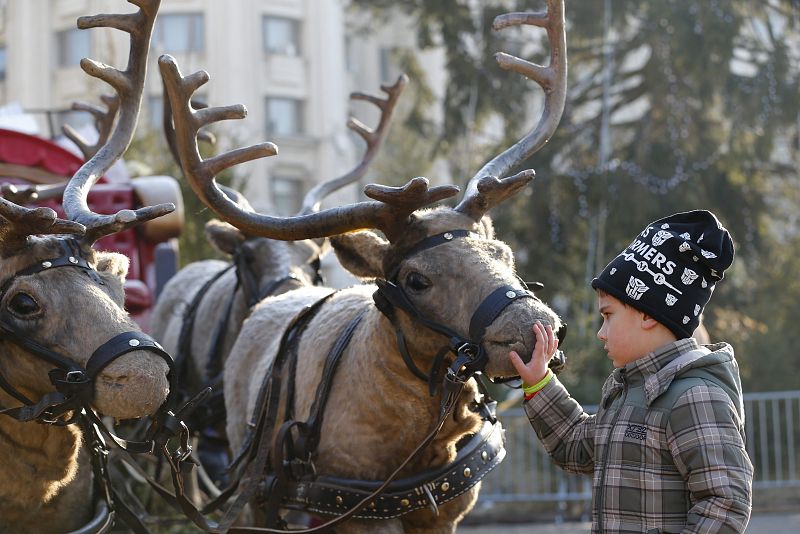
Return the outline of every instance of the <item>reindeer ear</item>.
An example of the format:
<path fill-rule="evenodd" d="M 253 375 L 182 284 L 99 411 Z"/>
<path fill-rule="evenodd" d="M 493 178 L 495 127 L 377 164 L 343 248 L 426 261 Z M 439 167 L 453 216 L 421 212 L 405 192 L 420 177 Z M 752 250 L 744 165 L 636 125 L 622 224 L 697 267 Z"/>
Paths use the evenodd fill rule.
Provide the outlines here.
<path fill-rule="evenodd" d="M 242 232 L 233 226 L 225 222 L 214 219 L 207 222 L 205 226 L 205 232 L 207 240 L 217 249 L 226 254 L 233 255 L 238 247 L 243 243 L 246 237 Z"/>
<path fill-rule="evenodd" d="M 127 275 L 130 261 L 128 257 L 120 253 L 104 252 L 97 252 L 97 261 L 96 270 L 101 273 L 108 274 L 124 280 Z"/>
<path fill-rule="evenodd" d="M 353 275 L 363 278 L 377 278 L 383 276 L 383 260 L 390 243 L 371 231 L 357 231 L 330 237 L 331 244 L 341 265 Z"/>
<path fill-rule="evenodd" d="M 495 239 L 495 233 L 492 220 L 487 216 L 483 216 L 480 220 L 478 224 L 484 235 L 488 239 Z"/>
<path fill-rule="evenodd" d="M 328 240 L 322 240 L 322 244 L 318 244 L 315 240 L 309 239 L 307 240 L 302 240 L 289 242 L 290 247 L 295 251 L 301 262 L 306 263 L 316 258 L 320 258 L 329 249 Z"/>

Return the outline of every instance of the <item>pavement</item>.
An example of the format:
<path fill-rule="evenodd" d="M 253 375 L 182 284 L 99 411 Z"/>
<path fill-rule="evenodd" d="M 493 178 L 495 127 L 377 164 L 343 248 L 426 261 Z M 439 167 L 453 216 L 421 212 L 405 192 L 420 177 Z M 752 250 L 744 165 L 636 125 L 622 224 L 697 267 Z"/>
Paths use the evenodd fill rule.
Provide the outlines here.
<path fill-rule="evenodd" d="M 591 532 L 591 522 L 566 522 L 559 524 L 550 523 L 477 525 L 461 526 L 457 529 L 458 534 L 585 534 Z M 800 511 L 789 513 L 759 513 L 752 516 L 746 532 L 750 534 L 800 534 Z"/>

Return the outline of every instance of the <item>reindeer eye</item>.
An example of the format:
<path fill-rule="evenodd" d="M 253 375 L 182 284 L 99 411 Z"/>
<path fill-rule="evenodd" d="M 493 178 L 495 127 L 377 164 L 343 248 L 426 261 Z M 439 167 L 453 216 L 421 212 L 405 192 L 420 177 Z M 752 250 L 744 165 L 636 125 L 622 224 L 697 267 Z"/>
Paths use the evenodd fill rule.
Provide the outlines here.
<path fill-rule="evenodd" d="M 427 289 L 432 285 L 430 280 L 423 275 L 417 272 L 410 272 L 406 277 L 406 286 L 410 289 L 414 291 L 423 291 Z"/>
<path fill-rule="evenodd" d="M 13 296 L 9 304 L 9 309 L 17 315 L 22 316 L 32 315 L 40 310 L 38 303 L 28 294 L 21 292 Z"/>

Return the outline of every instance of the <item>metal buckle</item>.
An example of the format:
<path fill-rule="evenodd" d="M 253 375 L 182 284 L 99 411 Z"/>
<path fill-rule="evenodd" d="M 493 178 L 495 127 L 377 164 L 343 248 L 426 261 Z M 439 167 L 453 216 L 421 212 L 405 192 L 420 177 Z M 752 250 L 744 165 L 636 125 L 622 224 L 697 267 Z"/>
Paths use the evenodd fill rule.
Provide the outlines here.
<path fill-rule="evenodd" d="M 54 424 L 58 422 L 58 417 L 53 414 L 51 410 L 44 410 L 37 419 L 37 421 L 43 424 Z"/>
<path fill-rule="evenodd" d="M 181 444 L 179 448 L 174 452 L 178 453 L 182 448 L 183 450 L 179 457 L 179 460 L 182 461 L 186 460 L 192 453 L 191 438 L 189 430 L 185 423 L 182 421 L 180 421 L 180 438 Z"/>
<path fill-rule="evenodd" d="M 465 342 L 457 347 L 457 352 L 466 354 L 470 356 L 474 357 L 476 353 L 474 344 L 469 342 Z"/>
<path fill-rule="evenodd" d="M 85 381 L 85 376 L 84 371 L 80 370 L 74 370 L 66 373 L 65 378 L 66 382 L 73 383 L 77 383 Z"/>

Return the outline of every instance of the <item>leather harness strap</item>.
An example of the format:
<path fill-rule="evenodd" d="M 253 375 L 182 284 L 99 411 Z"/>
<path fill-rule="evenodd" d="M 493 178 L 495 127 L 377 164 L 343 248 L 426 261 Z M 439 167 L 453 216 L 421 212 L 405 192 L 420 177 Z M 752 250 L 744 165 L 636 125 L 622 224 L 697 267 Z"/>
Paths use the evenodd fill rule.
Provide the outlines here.
<path fill-rule="evenodd" d="M 175 359 L 177 369 L 182 381 L 185 381 L 188 360 L 191 353 L 191 342 L 194 326 L 197 311 L 202 300 L 212 285 L 234 267 L 233 263 L 227 267 L 219 271 L 202 285 L 195 295 L 189 305 L 184 312 L 176 350 Z"/>
<path fill-rule="evenodd" d="M 215 327 L 208 346 L 205 371 L 202 381 L 205 387 L 212 387 L 212 394 L 188 422 L 192 428 L 196 430 L 210 426 L 225 419 L 224 395 L 220 387 L 222 382 L 223 346 L 227 327 L 231 317 L 237 291 L 241 286 L 248 308 L 248 315 L 256 304 L 273 293 L 284 284 L 291 281 L 300 282 L 294 272 L 270 281 L 265 288 L 259 290 L 257 281 L 249 266 L 251 258 L 240 249 L 233 254 L 233 262 L 210 278 L 195 295 L 184 314 L 177 348 L 176 361 L 183 382 L 189 382 L 185 376 L 189 372 L 188 361 L 192 351 L 192 338 L 196 316 L 199 307 L 212 285 L 230 270 L 235 269 L 236 283 L 224 311 Z M 317 258 L 311 262 L 315 272 L 315 281 L 322 280 L 319 270 L 319 262 Z"/>
<path fill-rule="evenodd" d="M 329 352 L 307 421 L 301 422 L 286 419 L 280 428 L 274 443 L 271 457 L 272 463 L 272 473 L 267 479 L 274 477 L 261 499 L 265 502 L 266 522 L 269 526 L 278 525 L 279 511 L 283 505 L 288 484 L 300 477 L 314 475 L 313 459 L 319 442 L 324 412 L 333 382 L 333 379 L 343 354 L 366 311 L 364 309 L 350 321 Z M 296 429 L 298 436 L 293 438 L 292 429 Z"/>
<path fill-rule="evenodd" d="M 320 438 L 322 425 L 325 411 L 335 375 L 339 367 L 342 357 L 366 311 L 363 310 L 353 318 L 340 335 L 330 351 L 323 370 L 322 378 L 319 385 L 307 420 L 301 433 L 296 446 L 300 458 L 311 458 L 316 453 Z"/>
<path fill-rule="evenodd" d="M 193 523 L 206 532 L 228 532 L 230 527 L 240 514 L 243 507 L 250 501 L 257 490 L 268 462 L 270 437 L 276 425 L 282 387 L 284 368 L 290 352 L 285 349 L 296 340 L 319 309 L 336 292 L 334 291 L 312 304 L 304 307 L 293 319 L 283 335 L 277 353 L 269 371 L 265 375 L 243 445 L 231 465 L 231 469 L 238 469 L 239 476 L 213 500 L 199 510 L 184 494 L 184 479 L 195 465 L 187 458 L 173 458 L 166 456 L 171 469 L 175 495 L 158 486 L 159 493 L 176 504 Z M 217 510 L 232 498 L 234 499 L 219 521 L 210 520 L 203 515 Z M 151 486 L 157 487 L 152 481 Z"/>
<path fill-rule="evenodd" d="M 370 519 L 389 519 L 399 517 L 412 511 L 430 507 L 432 502 L 441 505 L 461 495 L 474 486 L 505 458 L 502 426 L 485 421 L 482 427 L 458 453 L 453 462 L 422 474 L 394 481 L 362 511 L 355 514 L 355 518 Z M 310 480 L 294 480 L 288 484 L 285 502 L 287 507 L 330 515 L 339 515 L 354 507 L 364 498 L 375 490 L 382 483 L 327 476 L 319 476 Z"/>
<path fill-rule="evenodd" d="M 353 507 L 324 524 L 311 528 L 292 531 L 301 534 L 313 534 L 325 532 L 331 532 L 333 527 L 342 523 L 352 518 L 382 494 L 386 489 L 397 477 L 401 471 L 429 445 L 438 434 L 444 423 L 450 415 L 462 391 L 468 377 L 454 373 L 448 373 L 445 378 L 443 401 L 438 419 L 432 430 L 423 440 L 378 487 L 364 497 Z M 286 531 L 272 528 L 246 527 L 237 527 L 229 530 L 230 534 L 265 533 L 278 534 Z"/>
<path fill-rule="evenodd" d="M 486 330 L 493 322 L 505 309 L 505 308 L 516 300 L 522 298 L 533 298 L 538 300 L 533 293 L 526 290 L 513 287 L 514 286 L 506 285 L 497 288 L 488 296 L 483 300 L 472 316 L 469 327 L 469 335 L 472 340 L 482 340 Z"/>

